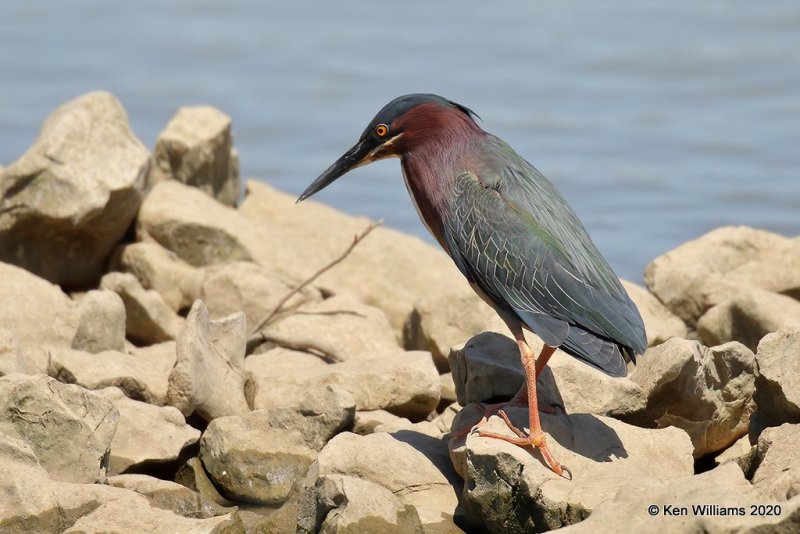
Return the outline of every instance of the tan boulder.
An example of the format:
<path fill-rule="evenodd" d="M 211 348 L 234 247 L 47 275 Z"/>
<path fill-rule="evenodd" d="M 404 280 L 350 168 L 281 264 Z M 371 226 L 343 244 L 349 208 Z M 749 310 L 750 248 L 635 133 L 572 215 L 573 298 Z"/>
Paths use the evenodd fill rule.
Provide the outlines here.
<path fill-rule="evenodd" d="M 175 477 L 175 482 L 199 494 L 204 500 L 213 502 L 222 507 L 231 507 L 237 504 L 223 497 L 208 475 L 199 457 L 196 456 L 191 458 L 183 465 L 178 470 Z"/>
<path fill-rule="evenodd" d="M 176 407 L 186 416 L 195 412 L 207 421 L 222 416 L 243 414 L 250 410 L 244 394 L 245 376 L 244 360 L 246 339 L 246 324 L 244 315 L 240 313 L 213 321 L 209 319 L 208 311 L 199 299 L 194 304 L 178 337 L 177 344 L 177 361 L 169 377 L 168 396 L 169 404 Z"/>
<path fill-rule="evenodd" d="M 739 341 L 753 351 L 757 349 L 760 340 L 769 333 L 777 331 L 786 321 L 800 322 L 800 302 L 790 297 L 758 289 L 746 289 L 711 308 L 697 322 L 697 333 L 701 341 L 708 346 L 712 346 L 730 341 Z"/>
<path fill-rule="evenodd" d="M 775 501 L 763 497 L 753 487 L 734 463 L 728 463 L 706 473 L 663 481 L 655 481 L 646 477 L 627 480 L 616 488 L 616 495 L 598 506 L 585 521 L 560 530 L 565 534 L 617 534 L 622 528 L 629 532 L 666 532 L 680 534 L 735 532 L 795 532 L 800 525 L 800 496 L 779 505 L 780 512 L 775 514 Z M 767 515 L 767 510 L 771 510 L 774 515 Z"/>
<path fill-rule="evenodd" d="M 71 348 L 92 353 L 97 353 L 105 351 L 121 351 L 125 350 L 126 328 L 126 310 L 122 299 L 115 292 L 103 290 L 92 290 L 85 294 L 78 302 L 74 314 L 77 318 L 76 331 L 71 344 Z"/>
<path fill-rule="evenodd" d="M 324 509 L 325 497 L 324 481 L 326 477 L 339 475 L 363 480 L 383 487 L 399 498 L 405 504 L 414 508 L 426 532 L 459 532 L 451 519 L 458 502 L 459 481 L 449 462 L 446 444 L 442 440 L 409 431 L 402 431 L 394 434 L 377 433 L 364 436 L 348 433 L 339 434 L 323 448 L 309 474 L 301 497 L 298 521 L 301 525 L 313 525 L 316 517 L 334 523 L 336 514 Z M 354 504 L 365 508 L 367 494 L 353 491 Z"/>
<path fill-rule="evenodd" d="M 725 301 L 746 288 L 758 288 L 795 297 L 800 296 L 800 241 L 790 240 L 779 235 L 746 227 L 724 227 L 712 231 L 653 260 L 646 268 L 645 277 L 646 284 L 662 303 L 691 327 L 710 308 Z"/>
<path fill-rule="evenodd" d="M 263 236 L 255 231 L 251 223 L 236 210 L 221 204 L 199 190 L 174 180 L 169 180 L 156 184 L 143 203 L 137 219 L 137 236 L 139 241 L 157 242 L 192 266 L 199 267 L 241 260 L 251 260 L 258 249 Z M 281 243 L 282 248 L 293 248 Z"/>
<path fill-rule="evenodd" d="M 151 468 L 159 464 L 167 464 L 177 461 L 184 449 L 198 442 L 200 438 L 200 431 L 186 424 L 184 417 L 176 408 L 169 406 L 160 407 L 130 399 L 119 389 L 111 387 L 97 392 L 101 396 L 110 401 L 120 413 L 119 423 L 111 445 L 109 473 L 115 475 L 145 465 Z"/>
<path fill-rule="evenodd" d="M 293 362 L 277 363 L 277 359 L 286 358 L 286 352 L 280 352 L 277 357 L 271 351 L 248 358 L 248 396 L 255 410 L 283 399 L 296 399 L 303 396 L 313 396 L 330 385 L 339 385 L 353 396 L 357 410 L 374 410 L 383 409 L 412 420 L 422 420 L 438 406 L 440 390 L 438 374 L 429 353 L 418 351 L 388 353 L 375 358 L 354 360 L 333 364 L 313 364 L 309 366 L 299 366 L 298 362 L 313 361 L 313 356 L 292 358 Z M 257 357 L 261 362 L 250 364 L 249 360 Z"/>
<path fill-rule="evenodd" d="M 197 188 L 226 205 L 234 206 L 240 195 L 240 188 L 238 155 L 232 152 L 231 118 L 219 110 L 209 106 L 195 106 L 191 107 L 181 107 L 158 137 L 153 155 L 155 165 L 150 177 L 153 182 L 172 179 Z"/>
<path fill-rule="evenodd" d="M 653 429 L 638 428 L 608 417 L 589 414 L 553 415 L 542 413 L 540 418 L 552 456 L 572 471 L 572 481 L 559 477 L 544 464 L 541 455 L 501 440 L 481 437 L 475 432 L 450 445 L 453 462 L 464 478 L 464 491 L 462 497 L 466 526 L 475 531 L 516 533 L 549 530 L 580 522 L 588 517 L 594 509 L 615 495 L 618 487 L 631 480 L 665 481 L 693 473 L 692 445 L 687 434 L 678 428 Z M 506 413 L 518 428 L 528 427 L 528 408 L 507 408 Z M 511 436 L 511 432 L 499 416 L 492 416 L 483 429 Z"/>
<path fill-rule="evenodd" d="M 52 478 L 59 481 L 91 483 L 105 474 L 104 463 L 119 421 L 119 413 L 108 400 L 79 386 L 62 384 L 51 378 L 41 375 L 30 376 L 17 374 L 0 377 L 0 434 L 23 441 L 30 446 L 40 465 L 45 468 Z"/>
<path fill-rule="evenodd" d="M 800 459 L 797 454 L 797 446 L 800 441 L 800 424 L 784 424 L 779 427 L 766 428 L 759 437 L 753 455 L 753 460 L 750 466 L 753 487 L 765 498 L 780 502 L 800 495 Z"/>
<path fill-rule="evenodd" d="M 142 201 L 149 158 L 149 153 L 131 131 L 125 111 L 115 96 L 105 92 L 90 92 L 62 105 L 47 118 L 35 143 L 24 155 L 0 173 L 0 260 L 18 265 L 52 282 L 69 287 L 85 287 L 95 284 L 102 274 L 109 254 L 128 229 Z"/>
<path fill-rule="evenodd" d="M 223 515 L 230 511 L 184 486 L 177 483 L 159 479 L 147 475 L 137 474 L 127 474 L 107 477 L 104 482 L 112 487 L 121 488 L 135 492 L 147 498 L 153 507 L 171 511 L 180 516 L 192 518 L 208 518 Z"/>
<path fill-rule="evenodd" d="M 207 277 L 202 286 L 199 297 L 208 308 L 211 317 L 216 318 L 243 311 L 247 317 L 248 331 L 252 332 L 268 316 L 284 297 L 296 287 L 296 283 L 278 271 L 252 262 L 237 261 L 228 264 L 212 267 L 207 270 Z M 273 323 L 304 304 L 318 301 L 322 298 L 318 290 L 307 287 L 292 296 L 283 306 L 281 311 L 269 322 Z"/>
<path fill-rule="evenodd" d="M 48 374 L 61 382 L 78 385 L 93 390 L 114 386 L 119 388 L 130 398 L 157 405 L 164 405 L 167 401 L 168 378 L 176 360 L 175 342 L 167 342 L 144 348 L 137 348 L 131 353 L 107 351 L 96 354 L 68 349 L 51 350 L 48 370 Z"/>
<path fill-rule="evenodd" d="M 747 433 L 751 414 L 756 410 L 753 395 L 755 388 L 755 357 L 749 349 L 736 342 L 727 343 L 716 347 L 708 348 L 695 341 L 674 338 L 647 351 L 630 380 L 639 385 L 646 395 L 646 405 L 642 410 L 623 416 L 622 419 L 637 425 L 663 427 L 674 426 L 685 430 L 693 440 L 695 458 L 723 450 Z"/>
<path fill-rule="evenodd" d="M 658 345 L 673 337 L 687 337 L 687 328 L 683 321 L 665 306 L 652 294 L 643 287 L 627 280 L 621 280 L 623 286 L 641 314 L 644 323 L 648 341 L 648 346 Z"/>
<path fill-rule="evenodd" d="M 198 297 L 205 275 L 202 270 L 192 266 L 182 260 L 173 252 L 154 242 L 140 242 L 126 245 L 118 249 L 112 262 L 112 269 L 131 273 L 136 277 L 144 288 L 158 292 L 171 309 L 176 312 L 189 307 Z"/>
<path fill-rule="evenodd" d="M 755 400 L 758 406 L 758 413 L 774 424 L 789 422 L 796 423 L 800 422 L 800 323 L 789 323 L 776 332 L 765 336 L 759 345 L 756 360 L 758 368 L 758 374 L 755 381 Z"/>
<path fill-rule="evenodd" d="M 377 427 L 382 426 L 386 424 L 411 425 L 411 421 L 405 418 L 402 418 L 384 410 L 363 410 L 355 412 L 354 422 L 352 431 L 357 434 L 362 435 L 366 435 L 375 432 Z"/>
<path fill-rule="evenodd" d="M 469 290 L 468 285 L 453 263 L 444 253 L 414 237 L 386 228 L 377 228 L 357 246 L 345 260 L 319 278 L 316 285 L 337 291 L 344 290 L 351 292 L 362 302 L 382 309 L 386 314 L 398 339 L 402 339 L 403 326 L 414 308 L 414 303 L 423 296 L 450 293 L 458 294 Z M 256 258 L 259 263 L 268 264 L 304 279 L 340 255 L 370 223 L 368 219 L 349 216 L 311 200 L 295 205 L 296 197 L 279 192 L 263 183 L 251 181 L 247 185 L 247 194 L 240 208 L 241 214 L 258 227 L 264 229 L 260 234 L 262 247 Z M 286 247 L 285 243 L 296 243 L 294 247 Z"/>

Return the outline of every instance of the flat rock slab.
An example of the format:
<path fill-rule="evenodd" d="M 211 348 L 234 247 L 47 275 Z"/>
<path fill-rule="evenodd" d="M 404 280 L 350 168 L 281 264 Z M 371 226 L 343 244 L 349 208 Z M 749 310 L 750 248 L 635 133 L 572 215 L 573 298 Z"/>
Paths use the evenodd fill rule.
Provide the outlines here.
<path fill-rule="evenodd" d="M 466 523 L 470 528 L 491 532 L 526 532 L 550 530 L 582 521 L 602 502 L 614 496 L 617 487 L 628 480 L 637 479 L 660 481 L 688 475 L 693 472 L 692 445 L 686 433 L 677 428 L 655 429 L 638 428 L 608 417 L 588 414 L 556 415 L 541 414 L 542 425 L 552 456 L 572 471 L 573 481 L 559 477 L 544 464 L 540 454 L 497 439 L 479 437 L 477 431 L 451 443 L 451 456 L 454 465 L 463 475 L 465 484 L 462 499 Z M 506 412 L 517 427 L 528 429 L 528 408 L 507 408 Z M 493 416 L 483 428 L 487 431 L 514 436 L 498 416 Z M 465 409 L 455 424 L 469 424 L 469 410 Z"/>
<path fill-rule="evenodd" d="M 59 107 L 47 118 L 35 143 L 23 156 L 4 170 L 0 180 L 0 260 L 16 264 L 52 282 L 69 287 L 86 287 L 95 284 L 104 270 L 108 256 L 130 226 L 142 201 L 150 153 L 131 131 L 125 111 L 115 96 L 105 92 L 92 92 L 79 97 Z"/>
<path fill-rule="evenodd" d="M 103 466 L 118 424 L 119 414 L 110 401 L 79 386 L 63 384 L 47 376 L 12 374 L 0 378 L 0 433 L 28 443 L 39 462 L 55 481 L 90 483 L 105 475 Z"/>
<path fill-rule="evenodd" d="M 789 323 L 775 333 L 765 336 L 759 345 L 756 359 L 758 367 L 758 375 L 755 381 L 756 388 L 755 397 L 759 414 L 764 415 L 773 425 L 785 422 L 800 423 L 800 323 Z"/>
<path fill-rule="evenodd" d="M 76 350 L 60 349 L 51 350 L 47 374 L 65 383 L 74 383 L 93 390 L 114 386 L 119 387 L 130 398 L 157 405 L 164 405 L 167 401 L 168 378 L 176 360 L 175 341 L 143 348 L 136 348 L 132 354 L 114 351 L 107 351 L 96 354 Z"/>
<path fill-rule="evenodd" d="M 571 413 L 592 413 L 618 416 L 636 412 L 644 407 L 645 399 L 641 387 L 626 378 L 613 378 L 580 362 L 559 349 L 553 355 L 537 383 L 537 390 L 540 402 Z M 510 399 L 525 382 L 517 344 L 508 337 L 494 332 L 485 332 L 471 339 L 463 347 L 454 347 L 450 354 L 450 365 L 459 404 L 463 406 L 473 402 L 482 402 L 500 398 Z M 538 354 L 544 344 L 536 337 L 528 334 L 529 344 L 534 352 Z"/>
<path fill-rule="evenodd" d="M 178 408 L 186 417 L 194 412 L 209 421 L 220 416 L 243 414 L 250 410 L 244 395 L 245 376 L 244 360 L 246 339 L 246 322 L 243 314 L 239 313 L 214 321 L 210 321 L 207 309 L 199 299 L 193 306 L 177 341 L 177 362 L 170 375 L 168 394 L 169 403 Z"/>
<path fill-rule="evenodd" d="M 396 415 L 415 420 L 423 419 L 435 409 L 439 402 L 440 386 L 438 373 L 429 353 L 418 351 L 389 353 L 372 359 L 354 360 L 333 364 L 327 364 L 306 354 L 294 359 L 296 362 L 278 361 L 267 353 L 260 355 L 260 364 L 248 364 L 248 393 L 256 409 L 276 403 L 281 399 L 316 394 L 329 385 L 339 385 L 354 397 L 357 410 L 373 410 L 384 409 Z M 274 372 L 269 369 L 270 365 L 278 365 L 282 372 Z"/>
<path fill-rule="evenodd" d="M 796 496 L 788 501 L 778 503 L 759 494 L 744 476 L 738 466 L 731 462 L 703 474 L 660 481 L 649 479 L 633 479 L 622 482 L 616 489 L 616 495 L 599 505 L 585 521 L 559 530 L 565 534 L 616 534 L 623 529 L 627 532 L 666 532 L 678 534 L 694 534 L 700 532 L 796 532 L 800 526 L 800 496 Z M 751 515 L 751 507 L 761 505 L 780 505 L 780 513 L 776 515 Z M 651 505 L 655 514 L 649 512 Z"/>
<path fill-rule="evenodd" d="M 105 483 L 112 487 L 126 489 L 137 493 L 147 498 L 154 507 L 171 511 L 180 516 L 192 518 L 208 518 L 223 515 L 232 511 L 218 505 L 213 501 L 205 498 L 198 493 L 180 484 L 140 474 L 127 474 L 107 477 Z"/>
<path fill-rule="evenodd" d="M 342 433 L 332 439 L 320 453 L 316 463 L 309 472 L 301 501 L 298 520 L 301 530 L 313 530 L 315 522 L 335 522 L 336 513 L 332 513 L 328 497 L 330 488 L 326 487 L 328 477 L 344 476 L 362 480 L 385 488 L 406 505 L 413 507 L 426 532 L 458 532 L 452 521 L 452 515 L 458 503 L 459 481 L 449 462 L 446 443 L 441 440 L 410 431 L 401 431 L 396 433 L 379 433 L 362 436 L 350 433 Z M 345 491 L 354 506 L 363 507 L 370 501 L 369 492 L 363 493 L 356 488 L 350 493 L 340 486 L 339 493 Z M 399 510 L 395 502 L 390 509 Z"/>
<path fill-rule="evenodd" d="M 160 407 L 130 399 L 118 388 L 107 388 L 98 392 L 102 396 L 112 402 L 121 415 L 116 433 L 111 443 L 109 473 L 113 475 L 123 473 L 127 470 L 134 470 L 177 461 L 182 451 L 200 439 L 200 431 L 186 424 L 184 417 L 176 408 L 169 406 Z"/>
<path fill-rule="evenodd" d="M 704 347 L 699 342 L 675 338 L 649 350 L 641 360 L 631 378 L 645 393 L 647 400 L 646 406 L 638 412 L 625 415 L 622 419 L 641 426 L 656 427 L 675 426 L 684 430 L 691 436 L 695 448 L 694 456 L 699 457 L 723 450 L 747 433 L 751 414 L 756 410 L 753 395 L 755 388 L 756 361 L 752 352 L 740 343 L 732 342 L 711 348 Z"/>

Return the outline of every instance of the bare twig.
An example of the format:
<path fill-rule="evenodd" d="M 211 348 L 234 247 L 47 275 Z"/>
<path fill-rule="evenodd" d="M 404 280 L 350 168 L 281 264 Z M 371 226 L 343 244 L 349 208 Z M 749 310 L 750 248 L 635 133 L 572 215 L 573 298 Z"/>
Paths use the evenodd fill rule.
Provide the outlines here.
<path fill-rule="evenodd" d="M 266 317 L 258 325 L 253 332 L 258 332 L 268 324 L 288 301 L 292 297 L 327 271 L 344 260 L 352 251 L 370 232 L 383 223 L 383 219 L 370 224 L 362 233 L 354 237 L 353 242 L 336 258 L 313 274 L 299 285 L 286 294 Z"/>
<path fill-rule="evenodd" d="M 326 342 L 305 337 L 285 334 L 266 329 L 253 334 L 247 342 L 246 354 L 250 354 L 259 345 L 265 342 L 272 342 L 284 348 L 309 352 L 318 353 L 322 358 L 330 363 L 335 363 L 343 361 L 341 354 L 336 348 Z"/>

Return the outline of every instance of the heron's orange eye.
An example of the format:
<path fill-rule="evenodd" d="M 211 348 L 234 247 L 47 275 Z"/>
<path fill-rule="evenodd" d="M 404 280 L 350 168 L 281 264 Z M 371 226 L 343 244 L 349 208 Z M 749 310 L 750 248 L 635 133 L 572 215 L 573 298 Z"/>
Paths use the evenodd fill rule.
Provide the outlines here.
<path fill-rule="evenodd" d="M 379 137 L 383 137 L 387 135 L 388 131 L 388 127 L 384 124 L 379 124 L 375 129 L 375 134 Z"/>

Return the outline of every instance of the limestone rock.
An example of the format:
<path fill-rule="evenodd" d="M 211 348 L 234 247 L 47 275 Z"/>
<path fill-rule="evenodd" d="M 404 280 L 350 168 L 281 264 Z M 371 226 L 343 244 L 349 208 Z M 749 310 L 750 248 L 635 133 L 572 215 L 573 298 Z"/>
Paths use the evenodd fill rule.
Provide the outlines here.
<path fill-rule="evenodd" d="M 641 314 L 645 327 L 649 346 L 657 345 L 673 337 L 687 337 L 687 327 L 679 317 L 675 315 L 645 288 L 626 280 L 621 280 L 623 286 Z"/>
<path fill-rule="evenodd" d="M 35 143 L 22 157 L 5 169 L 0 178 L 0 260 L 15 264 L 52 282 L 68 287 L 85 287 L 97 282 L 103 272 L 108 255 L 127 230 L 141 204 L 150 154 L 129 128 L 126 112 L 113 94 L 92 91 L 59 107 L 47 118 Z"/>
<path fill-rule="evenodd" d="M 112 269 L 132 273 L 139 281 L 144 288 L 158 292 L 171 309 L 176 312 L 189 307 L 198 298 L 205 275 L 202 270 L 192 266 L 182 260 L 174 253 L 154 242 L 141 242 L 126 245 L 118 250 L 112 263 Z"/>
<path fill-rule="evenodd" d="M 437 425 L 430 421 L 423 421 L 412 423 L 408 420 L 404 418 L 400 418 L 396 420 L 378 425 L 374 428 L 373 433 L 381 432 L 392 433 L 403 431 L 413 432 L 418 434 L 432 437 L 438 439 L 442 437 L 443 433 Z"/>
<path fill-rule="evenodd" d="M 180 333 L 177 344 L 177 362 L 170 375 L 168 394 L 169 403 L 177 408 L 186 416 L 196 411 L 200 416 L 209 421 L 217 417 L 246 413 L 249 409 L 244 393 L 245 375 L 244 360 L 246 337 L 245 315 L 239 313 L 211 322 L 206 308 L 199 299 L 194 304 Z"/>
<path fill-rule="evenodd" d="M 176 461 L 185 448 L 197 442 L 200 437 L 200 431 L 186 424 L 184 417 L 178 410 L 171 406 L 159 407 L 127 398 L 119 388 L 107 388 L 97 392 L 112 403 L 119 412 L 120 418 L 116 433 L 112 441 L 109 470 L 109 474 L 118 474 L 146 466 L 151 467 Z"/>
<path fill-rule="evenodd" d="M 452 521 L 452 515 L 458 503 L 457 492 L 460 486 L 458 479 L 449 462 L 446 444 L 441 440 L 409 431 L 403 431 L 392 434 L 377 433 L 364 436 L 348 433 L 339 434 L 322 449 L 315 465 L 309 473 L 309 478 L 302 497 L 298 520 L 301 525 L 314 525 L 314 517 L 335 520 L 335 515 L 328 513 L 325 496 L 331 488 L 325 488 L 325 478 L 337 475 L 354 478 L 382 486 L 396 496 L 405 504 L 413 507 L 426 531 L 452 531 L 456 528 Z M 367 505 L 366 495 L 354 489 L 353 504 L 361 508 Z M 396 503 L 390 509 L 398 509 Z M 316 508 L 321 504 L 322 510 Z"/>
<path fill-rule="evenodd" d="M 386 228 L 377 228 L 361 242 L 343 262 L 320 277 L 316 283 L 321 287 L 345 290 L 352 293 L 362 302 L 380 308 L 386 313 L 398 340 L 402 338 L 403 327 L 417 300 L 426 295 L 451 293 L 458 294 L 471 290 L 452 262 L 444 253 L 414 237 Z M 304 279 L 341 254 L 370 223 L 367 219 L 348 216 L 321 204 L 311 201 L 295 204 L 296 197 L 279 192 L 260 182 L 250 181 L 247 185 L 247 195 L 239 210 L 252 223 L 265 230 L 259 233 L 262 248 L 255 256 L 259 263 L 268 264 Z M 296 243 L 296 247 L 285 247 L 289 242 Z"/>
<path fill-rule="evenodd" d="M 123 351 L 125 347 L 126 323 L 126 313 L 125 306 L 121 298 L 114 291 L 94 290 L 88 292 L 77 304 L 76 311 L 78 322 L 75 335 L 71 344 L 71 348 L 92 353 L 97 353 L 105 351 Z"/>
<path fill-rule="evenodd" d="M 67 534 L 86 534 L 116 532 L 168 532 L 178 534 L 193 534 L 199 532 L 208 533 L 241 532 L 240 520 L 236 512 L 205 519 L 193 519 L 180 516 L 166 510 L 151 506 L 147 499 L 138 500 L 118 500 L 106 502 L 76 521 L 73 526 L 63 532 Z"/>
<path fill-rule="evenodd" d="M 800 496 L 781 504 L 781 514 L 774 516 L 750 516 L 752 505 L 775 504 L 774 500 L 764 499 L 753 487 L 734 463 L 728 463 L 706 473 L 664 481 L 655 481 L 645 478 L 628 480 L 621 484 L 614 497 L 599 505 L 585 521 L 560 530 L 565 534 L 610 534 L 620 532 L 621 527 L 630 532 L 667 532 L 679 534 L 691 534 L 702 532 L 794 532 L 800 525 Z M 647 511 L 650 506 L 654 506 L 657 513 L 651 516 Z"/>
<path fill-rule="evenodd" d="M 449 405 L 437 416 L 431 421 L 440 431 L 443 434 L 450 432 L 453 430 L 458 430 L 453 428 L 453 423 L 455 418 L 462 408 L 457 402 L 454 402 Z"/>
<path fill-rule="evenodd" d="M 138 474 L 115 475 L 105 479 L 105 483 L 113 487 L 122 488 L 133 491 L 147 498 L 154 507 L 170 511 L 184 517 L 195 518 L 208 518 L 222 515 L 229 511 L 210 500 L 205 498 L 198 493 L 176 483 L 158 479 L 150 476 Z"/>
<path fill-rule="evenodd" d="M 173 180 L 168 180 L 155 185 L 143 203 L 137 219 L 137 235 L 140 241 L 154 241 L 171 251 L 188 264 L 198 267 L 240 260 L 252 260 L 253 250 L 257 250 L 260 238 L 252 228 L 252 224 L 237 211 L 217 202 L 197 189 Z"/>
<path fill-rule="evenodd" d="M 404 326 L 404 345 L 409 349 L 426 350 L 431 352 L 438 369 L 442 372 L 449 370 L 448 356 L 451 348 L 480 333 L 489 330 L 506 333 L 507 328 L 494 310 L 481 300 L 475 292 L 467 287 L 462 291 L 455 293 L 436 293 L 422 296 L 415 302 L 413 310 Z"/>
<path fill-rule="evenodd" d="M 394 352 L 400 349 L 397 344 L 391 327 L 384 313 L 379 309 L 361 303 L 349 295 L 339 295 L 317 302 L 312 302 L 304 305 L 296 312 L 270 326 L 270 331 L 290 337 L 313 337 L 328 344 L 343 361 L 371 359 L 379 355 Z"/>
<path fill-rule="evenodd" d="M 12 374 L 0 378 L 0 434 L 25 441 L 31 448 L 39 462 L 54 480 L 89 483 L 104 475 L 103 465 L 116 429 L 119 416 L 118 412 L 109 401 L 78 386 L 62 384 L 51 378 L 41 375 L 31 376 Z"/>
<path fill-rule="evenodd" d="M 553 354 L 537 383 L 537 390 L 540 403 L 560 408 L 570 413 L 583 412 L 619 416 L 636 412 L 644 407 L 644 396 L 640 387 L 627 378 L 612 378 L 559 350 Z M 511 398 L 525 382 L 517 344 L 507 337 L 493 332 L 486 332 L 471 339 L 462 347 L 455 347 L 450 354 L 450 363 L 459 404 L 464 405 L 476 401 L 481 402 L 496 398 Z M 528 335 L 529 344 L 534 352 L 538 354 L 544 344 L 533 335 Z"/>
<path fill-rule="evenodd" d="M 318 488 L 316 494 L 318 510 L 321 516 L 319 525 L 314 525 L 314 529 L 299 528 L 298 532 L 341 533 L 376 532 L 402 534 L 422 534 L 424 530 L 418 514 L 414 507 L 404 503 L 390 491 L 376 483 L 349 476 L 337 475 L 326 475 L 317 482 Z"/>
<path fill-rule="evenodd" d="M 234 206 L 240 194 L 240 187 L 238 162 L 232 152 L 231 118 L 214 107 L 207 106 L 181 107 L 158 137 L 153 157 L 160 179 L 170 178 L 197 188 L 226 205 Z"/>
<path fill-rule="evenodd" d="M 750 465 L 751 457 L 754 447 L 750 444 L 749 436 L 745 435 L 739 439 L 732 445 L 715 457 L 715 464 L 720 465 L 729 461 L 735 462 L 744 471 L 748 470 Z"/>
<path fill-rule="evenodd" d="M 130 398 L 157 405 L 166 405 L 169 376 L 176 361 L 175 342 L 166 342 L 149 347 L 134 349 L 133 354 L 111 351 L 92 354 L 86 352 L 64 349 L 50 351 L 48 374 L 61 382 L 77 384 L 88 389 L 100 389 L 111 386 L 119 387 Z"/>
<path fill-rule="evenodd" d="M 0 376 L 15 373 L 25 373 L 27 367 L 21 351 L 16 340 L 10 332 L 0 329 Z"/>
<path fill-rule="evenodd" d="M 73 304 L 69 297 L 58 287 L 18 267 L 0 262 L 0 302 L 7 303 L 0 307 L 0 326 L 16 340 L 26 372 L 32 374 L 46 372 L 47 364 L 46 351 L 53 348 L 69 348 L 75 333 L 75 328 L 72 324 Z"/>
<path fill-rule="evenodd" d="M 230 507 L 236 504 L 223 497 L 219 492 L 217 488 L 208 476 L 199 457 L 191 457 L 184 465 L 180 467 L 176 474 L 175 482 L 201 495 L 203 499 L 213 502 L 222 507 Z"/>
<path fill-rule="evenodd" d="M 317 454 L 305 438 L 301 429 L 293 430 L 272 426 L 268 413 L 258 410 L 242 416 L 231 416 L 214 419 L 204 433 L 201 440 L 200 457 L 210 477 L 228 498 L 257 504 L 278 505 L 286 500 L 294 483 L 304 477 Z"/>
<path fill-rule="evenodd" d="M 276 359 L 270 352 L 258 355 L 262 364 L 248 364 L 248 392 L 255 409 L 268 405 L 278 399 L 291 399 L 300 396 L 313 396 L 329 385 L 339 385 L 354 397 L 357 410 L 372 410 L 383 409 L 412 420 L 423 419 L 438 406 L 440 390 L 438 374 L 429 353 L 419 351 L 397 352 L 381 355 L 373 359 L 354 360 L 333 364 L 323 364 L 306 367 L 287 366 L 279 373 L 270 369 L 270 363 Z"/>
<path fill-rule="evenodd" d="M 755 489 L 763 496 L 774 501 L 783 501 L 800 495 L 800 459 L 797 454 L 797 445 L 800 441 L 800 424 L 784 424 L 779 427 L 766 428 L 759 437 L 754 453 L 754 463 L 749 467 L 753 471 L 752 482 Z"/>
<path fill-rule="evenodd" d="M 747 288 L 758 288 L 795 297 L 800 296 L 800 242 L 767 232 L 746 227 L 725 227 L 714 230 L 655 259 L 646 267 L 645 280 L 650 290 L 675 314 L 692 327 L 705 311 Z"/>
<path fill-rule="evenodd" d="M 588 414 L 552 415 L 541 413 L 541 420 L 549 448 L 555 459 L 570 468 L 573 480 L 567 480 L 556 475 L 543 462 L 540 455 L 501 440 L 480 437 L 475 432 L 450 445 L 454 465 L 461 468 L 465 483 L 462 499 L 466 524 L 470 529 L 491 532 L 526 532 L 550 530 L 582 521 L 600 504 L 613 496 L 620 485 L 631 480 L 664 481 L 691 474 L 693 470 L 692 445 L 686 433 L 677 428 L 655 429 L 638 428 L 607 417 Z M 528 408 L 507 408 L 506 413 L 518 428 L 528 427 Z M 484 428 L 488 431 L 513 435 L 500 418 L 493 415 Z"/>
<path fill-rule="evenodd" d="M 182 327 L 183 321 L 165 302 L 158 292 L 151 290 L 145 290 L 133 274 L 112 272 L 105 275 L 101 281 L 101 288 L 117 293 L 121 298 L 125 306 L 126 314 L 126 328 L 128 337 L 137 342 L 146 345 L 174 340 Z"/>
<path fill-rule="evenodd" d="M 449 404 L 457 401 L 456 388 L 452 373 L 448 373 L 440 375 L 440 398 L 442 403 Z"/>
<path fill-rule="evenodd" d="M 354 421 L 353 432 L 360 435 L 364 435 L 373 433 L 377 427 L 387 424 L 395 424 L 393 423 L 412 425 L 411 421 L 405 418 L 402 418 L 384 410 L 367 410 L 363 411 L 356 411 Z"/>
<path fill-rule="evenodd" d="M 764 415 L 773 425 L 787 422 L 800 423 L 800 323 L 792 323 L 765 337 L 759 345 L 757 357 L 758 373 L 756 380 L 755 400 L 758 406 L 758 413 Z"/>
<path fill-rule="evenodd" d="M 648 351 L 630 378 L 646 392 L 647 404 L 643 410 L 624 416 L 624 420 L 642 426 L 674 426 L 685 430 L 692 438 L 695 458 L 723 450 L 747 433 L 750 416 L 756 408 L 753 396 L 755 388 L 755 358 L 751 351 L 736 341 L 708 349 L 694 341 L 674 338 Z"/>
<path fill-rule="evenodd" d="M 272 311 L 284 297 L 298 284 L 273 269 L 250 262 L 238 261 L 208 269 L 208 276 L 201 288 L 200 298 L 208 308 L 211 317 L 216 318 L 239 312 L 245 313 L 249 330 L 254 330 Z M 307 287 L 292 296 L 284 305 L 281 312 L 270 321 L 273 322 L 304 304 L 320 300 L 321 296 L 318 291 Z"/>
<path fill-rule="evenodd" d="M 754 289 L 742 291 L 708 310 L 697 323 L 697 333 L 702 342 L 708 347 L 730 341 L 739 341 L 753 351 L 757 349 L 759 341 L 767 334 L 776 331 L 787 321 L 800 321 L 800 302 L 790 297 L 762 290 Z"/>

